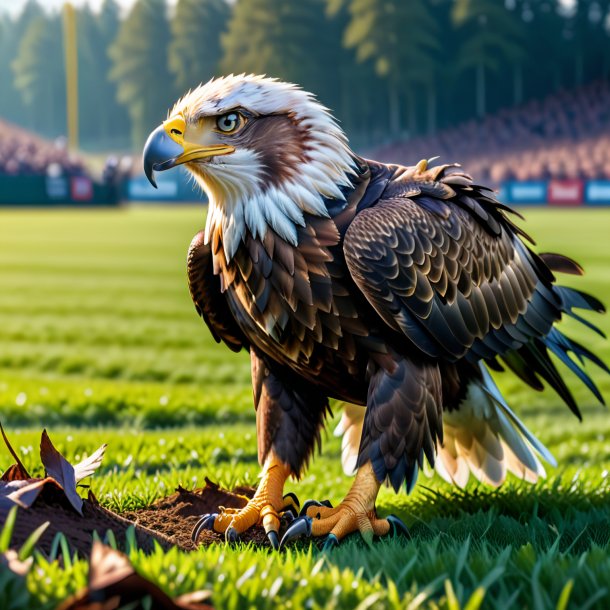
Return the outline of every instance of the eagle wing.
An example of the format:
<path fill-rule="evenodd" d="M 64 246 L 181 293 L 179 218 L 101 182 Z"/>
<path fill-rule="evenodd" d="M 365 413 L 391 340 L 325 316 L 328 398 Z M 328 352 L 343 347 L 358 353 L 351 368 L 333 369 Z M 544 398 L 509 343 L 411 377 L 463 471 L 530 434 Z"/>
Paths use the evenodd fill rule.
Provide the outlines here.
<path fill-rule="evenodd" d="M 561 301 L 551 286 L 554 278 L 547 266 L 519 239 L 523 234 L 505 215 L 506 208 L 496 201 L 491 192 L 472 184 L 471 178 L 454 166 L 439 166 L 428 170 L 424 161 L 416 167 L 407 169 L 393 180 L 376 203 L 358 213 L 346 232 L 343 246 L 347 264 L 355 283 L 388 326 L 403 333 L 415 347 L 429 356 L 454 361 L 465 357 L 470 360 L 489 359 L 520 347 L 532 338 L 546 336 L 561 313 Z"/>
<path fill-rule="evenodd" d="M 188 250 L 187 263 L 187 269 L 189 288 L 191 296 L 198 314 L 203 318 L 217 342 L 223 341 L 231 350 L 238 352 L 244 347 L 248 347 L 248 342 L 233 316 L 224 295 L 221 290 L 220 278 L 213 271 L 213 262 L 211 248 L 205 243 L 204 232 L 200 231 L 193 239 Z"/>

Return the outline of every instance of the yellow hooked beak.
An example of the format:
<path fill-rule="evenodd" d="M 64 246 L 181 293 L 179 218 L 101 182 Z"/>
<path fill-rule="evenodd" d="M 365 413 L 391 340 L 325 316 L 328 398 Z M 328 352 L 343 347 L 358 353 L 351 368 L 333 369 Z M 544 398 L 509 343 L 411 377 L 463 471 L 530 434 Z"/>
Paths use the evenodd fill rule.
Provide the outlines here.
<path fill-rule="evenodd" d="M 232 146 L 224 144 L 209 145 L 205 146 L 185 141 L 184 136 L 186 129 L 186 122 L 182 114 L 177 114 L 164 122 L 149 135 L 143 151 L 143 161 L 145 174 L 153 186 L 157 187 L 153 171 L 162 171 L 184 163 L 208 157 L 230 154 L 236 149 Z"/>

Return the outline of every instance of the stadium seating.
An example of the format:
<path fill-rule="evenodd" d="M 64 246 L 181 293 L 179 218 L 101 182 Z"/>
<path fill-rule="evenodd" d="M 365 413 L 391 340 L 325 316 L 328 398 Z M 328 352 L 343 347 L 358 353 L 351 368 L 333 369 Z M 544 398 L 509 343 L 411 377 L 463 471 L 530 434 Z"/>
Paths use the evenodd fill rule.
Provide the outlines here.
<path fill-rule="evenodd" d="M 412 164 L 423 158 L 439 155 L 442 162 L 459 161 L 477 182 L 498 186 L 507 181 L 591 179 L 610 180 L 610 83 L 596 82 L 578 90 L 558 93 L 540 101 L 532 101 L 518 107 L 505 110 L 478 121 L 466 122 L 428 137 L 420 137 L 385 146 L 371 153 L 372 157 L 385 161 Z"/>
<path fill-rule="evenodd" d="M 69 154 L 62 139 L 51 142 L 38 137 L 29 132 L 4 121 L 0 120 L 0 175 L 14 176 L 19 175 L 45 175 L 50 172 L 59 173 L 70 176 L 86 174 L 82 161 L 73 155 Z"/>

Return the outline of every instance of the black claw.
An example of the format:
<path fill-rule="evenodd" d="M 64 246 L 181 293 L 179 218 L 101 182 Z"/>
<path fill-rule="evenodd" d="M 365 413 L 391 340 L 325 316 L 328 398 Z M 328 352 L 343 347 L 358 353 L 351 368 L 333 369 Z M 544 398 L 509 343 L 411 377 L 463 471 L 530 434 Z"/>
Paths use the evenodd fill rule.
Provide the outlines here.
<path fill-rule="evenodd" d="M 394 515 L 388 515 L 387 520 L 390 524 L 391 527 L 390 532 L 393 537 L 403 536 L 402 537 L 410 538 L 410 534 L 408 529 L 404 522 L 400 519 Z"/>
<path fill-rule="evenodd" d="M 339 541 L 335 534 L 330 533 L 327 537 L 322 547 L 322 551 L 328 551 L 339 546 Z"/>
<path fill-rule="evenodd" d="M 225 541 L 229 543 L 234 543 L 238 541 L 239 539 L 239 534 L 235 528 L 234 527 L 230 527 L 226 530 L 225 535 Z"/>
<path fill-rule="evenodd" d="M 293 521 L 284 534 L 280 543 L 280 549 L 284 548 L 287 543 L 301 536 L 311 536 L 312 527 L 312 518 L 305 516 L 301 516 Z"/>
<path fill-rule="evenodd" d="M 269 541 L 271 546 L 274 550 L 278 550 L 280 548 L 280 544 L 277 532 L 276 532 L 272 530 L 268 532 L 267 533 L 267 537 Z"/>
<path fill-rule="evenodd" d="M 195 526 L 192 533 L 192 540 L 195 544 L 200 534 L 204 530 L 213 530 L 215 520 L 218 515 L 217 513 L 212 513 L 203 515 L 198 521 Z"/>
<path fill-rule="evenodd" d="M 303 505 L 299 514 L 301 516 L 305 516 L 309 507 L 316 506 L 324 506 L 329 508 L 333 508 L 332 503 L 328 500 L 319 501 L 310 499 L 306 501 Z"/>
<path fill-rule="evenodd" d="M 298 508 L 299 506 L 300 508 L 300 502 L 298 498 L 293 492 L 290 492 L 286 494 L 283 496 L 284 501 L 287 498 L 291 498 Z"/>
<path fill-rule="evenodd" d="M 284 521 L 288 524 L 292 523 L 298 516 L 298 515 L 295 510 L 291 507 L 289 508 L 285 508 L 283 511 L 281 516 Z"/>

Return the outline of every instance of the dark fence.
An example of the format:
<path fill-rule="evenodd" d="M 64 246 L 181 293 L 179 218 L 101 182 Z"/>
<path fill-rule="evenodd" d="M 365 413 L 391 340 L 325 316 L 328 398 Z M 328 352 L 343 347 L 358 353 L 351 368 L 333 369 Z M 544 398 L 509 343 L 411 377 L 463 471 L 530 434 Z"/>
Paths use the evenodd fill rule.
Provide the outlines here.
<path fill-rule="evenodd" d="M 121 199 L 121 187 L 117 184 L 103 184 L 97 183 L 87 176 L 29 176 L 25 175 L 9 176 L 2 175 L 0 179 L 0 205 L 21 206 L 28 206 L 37 205 L 41 206 L 90 205 L 118 205 Z"/>

